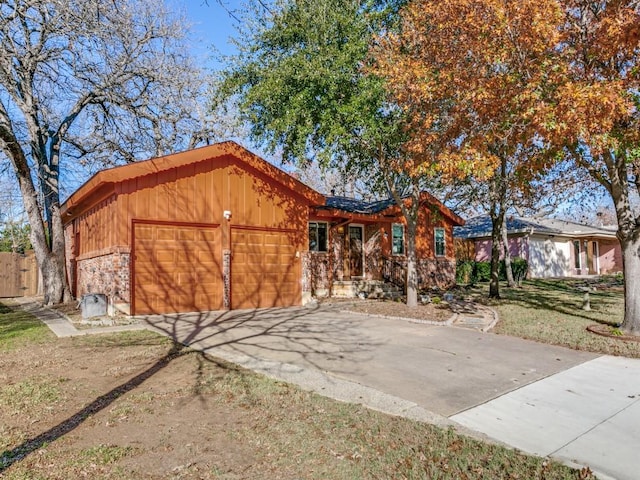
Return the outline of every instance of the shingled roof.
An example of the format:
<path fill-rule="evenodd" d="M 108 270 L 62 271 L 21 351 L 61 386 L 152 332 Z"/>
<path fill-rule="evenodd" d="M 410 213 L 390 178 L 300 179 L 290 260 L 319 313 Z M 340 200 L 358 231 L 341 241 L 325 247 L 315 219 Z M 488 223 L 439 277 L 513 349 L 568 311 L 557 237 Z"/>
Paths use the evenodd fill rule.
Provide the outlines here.
<path fill-rule="evenodd" d="M 367 201 L 347 197 L 337 196 L 326 196 L 326 204 L 315 207 L 319 210 L 332 210 L 342 212 L 349 214 L 364 215 L 374 215 L 384 213 L 390 209 L 398 208 L 396 202 L 393 198 L 389 198 L 381 200 Z M 447 217 L 456 225 L 462 225 L 466 222 L 433 196 L 427 192 L 421 192 L 421 202 L 429 204 L 437 208 L 443 215 Z M 404 198 L 408 200 L 409 196 Z"/>
<path fill-rule="evenodd" d="M 545 235 L 552 235 L 578 237 L 589 237 L 594 236 L 616 238 L 616 231 L 615 227 L 597 227 L 564 220 L 542 218 L 544 219 L 538 219 L 508 216 L 504 218 L 507 222 L 507 232 L 509 235 L 524 234 L 531 234 L 535 233 Z M 490 237 L 492 233 L 492 227 L 491 218 L 487 215 L 482 215 L 467 219 L 464 227 L 454 227 L 454 236 L 458 238 L 469 239 Z"/>
<path fill-rule="evenodd" d="M 326 199 L 326 207 L 342 210 L 346 212 L 366 214 L 372 214 L 379 213 L 389 207 L 395 205 L 395 201 L 392 199 L 379 200 L 370 202 L 347 197 L 335 196 L 328 196 Z"/>

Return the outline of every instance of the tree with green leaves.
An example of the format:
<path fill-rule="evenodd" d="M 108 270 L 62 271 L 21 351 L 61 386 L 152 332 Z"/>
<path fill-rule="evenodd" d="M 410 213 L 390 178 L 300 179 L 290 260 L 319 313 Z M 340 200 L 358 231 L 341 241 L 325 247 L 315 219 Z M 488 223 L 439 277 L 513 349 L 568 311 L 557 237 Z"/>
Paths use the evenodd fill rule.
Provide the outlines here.
<path fill-rule="evenodd" d="M 384 81 L 367 67 L 370 63 L 370 45 L 375 35 L 395 28 L 398 10 L 405 2 L 398 0 L 277 0 L 270 3 L 256 1 L 240 26 L 236 42 L 239 53 L 228 58 L 229 66 L 221 72 L 218 92 L 214 104 L 219 105 L 234 98 L 240 115 L 250 126 L 252 139 L 271 153 L 280 152 L 284 161 L 301 167 L 316 162 L 325 168 L 335 167 L 369 181 L 369 187 L 383 194 L 392 196 L 406 218 L 407 292 L 407 305 L 417 306 L 417 264 L 415 246 L 420 195 L 429 177 L 402 150 L 406 133 L 403 127 L 403 112 L 389 103 Z"/>

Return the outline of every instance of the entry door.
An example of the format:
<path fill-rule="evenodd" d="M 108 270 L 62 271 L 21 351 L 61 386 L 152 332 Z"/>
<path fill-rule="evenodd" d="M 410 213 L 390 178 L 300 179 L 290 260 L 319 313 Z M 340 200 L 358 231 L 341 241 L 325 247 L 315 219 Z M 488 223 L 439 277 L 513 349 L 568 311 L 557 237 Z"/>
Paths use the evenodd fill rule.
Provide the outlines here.
<path fill-rule="evenodd" d="M 363 248 L 363 227 L 351 225 L 349 228 L 349 255 L 350 277 L 363 277 L 363 257 L 364 253 Z"/>

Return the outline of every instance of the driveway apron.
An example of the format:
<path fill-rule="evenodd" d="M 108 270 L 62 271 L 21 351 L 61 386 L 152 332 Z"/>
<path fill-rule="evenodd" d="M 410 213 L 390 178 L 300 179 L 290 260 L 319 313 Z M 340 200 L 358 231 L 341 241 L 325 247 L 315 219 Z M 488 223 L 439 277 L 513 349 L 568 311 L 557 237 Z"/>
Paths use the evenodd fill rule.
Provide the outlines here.
<path fill-rule="evenodd" d="M 490 400 L 525 385 L 591 359 L 595 355 L 508 337 L 455 328 L 417 324 L 400 320 L 345 313 L 334 308 L 316 307 L 214 312 L 206 314 L 185 314 L 145 317 L 145 321 L 158 330 L 186 344 L 215 356 L 238 355 L 321 370 L 335 377 L 358 383 L 413 402 L 440 415 L 449 416 Z"/>

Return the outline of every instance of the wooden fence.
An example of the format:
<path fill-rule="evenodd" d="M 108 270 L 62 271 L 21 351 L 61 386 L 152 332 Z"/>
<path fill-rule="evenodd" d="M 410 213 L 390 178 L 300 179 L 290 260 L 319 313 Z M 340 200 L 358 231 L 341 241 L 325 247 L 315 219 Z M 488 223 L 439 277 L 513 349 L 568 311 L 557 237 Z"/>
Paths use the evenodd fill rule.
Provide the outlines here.
<path fill-rule="evenodd" d="M 0 297 L 14 297 L 33 296 L 38 294 L 39 278 L 39 271 L 36 262 L 35 255 L 32 251 L 24 255 L 16 253 L 0 252 Z"/>

